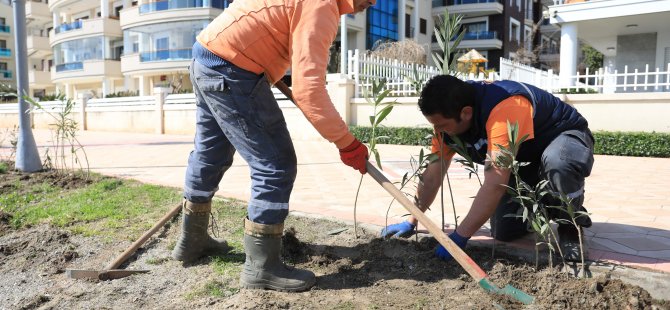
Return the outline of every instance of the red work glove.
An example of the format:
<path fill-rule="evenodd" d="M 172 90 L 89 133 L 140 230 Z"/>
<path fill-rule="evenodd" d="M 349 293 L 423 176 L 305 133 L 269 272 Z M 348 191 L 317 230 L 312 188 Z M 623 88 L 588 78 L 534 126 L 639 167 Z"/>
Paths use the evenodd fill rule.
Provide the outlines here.
<path fill-rule="evenodd" d="M 344 148 L 339 150 L 340 154 L 341 161 L 345 164 L 357 170 L 362 174 L 364 174 L 367 172 L 366 163 L 367 165 L 368 150 L 366 146 L 359 141 L 360 140 L 355 139 L 350 145 Z"/>

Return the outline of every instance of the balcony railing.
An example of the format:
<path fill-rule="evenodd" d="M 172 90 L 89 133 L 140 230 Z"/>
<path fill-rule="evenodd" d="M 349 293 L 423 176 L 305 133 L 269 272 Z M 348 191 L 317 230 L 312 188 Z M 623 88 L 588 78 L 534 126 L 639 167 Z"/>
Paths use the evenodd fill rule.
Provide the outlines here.
<path fill-rule="evenodd" d="M 83 62 L 70 62 L 72 63 L 67 63 L 56 65 L 56 72 L 70 71 L 77 70 L 83 70 Z"/>
<path fill-rule="evenodd" d="M 6 70 L 0 70 L 0 78 L 7 79 L 11 79 L 12 77 L 12 71 Z"/>
<path fill-rule="evenodd" d="M 181 60 L 190 60 L 192 57 L 192 49 L 188 48 L 189 49 L 183 49 L 161 50 L 157 51 L 145 52 L 140 53 L 140 62 L 162 61 Z"/>
<path fill-rule="evenodd" d="M 432 3 L 433 3 L 433 7 L 450 6 L 455 5 L 472 4 L 489 3 L 498 3 L 502 4 L 502 0 L 433 0 Z"/>
<path fill-rule="evenodd" d="M 0 32 L 5 33 L 9 33 L 10 31 L 10 26 L 8 25 L 0 25 Z"/>
<path fill-rule="evenodd" d="M 483 31 L 479 32 L 468 32 L 464 34 L 463 40 L 483 40 L 498 39 L 498 35 L 497 31 Z"/>
<path fill-rule="evenodd" d="M 148 13 L 152 12 L 169 10 L 173 9 L 194 8 L 213 8 L 224 9 L 228 7 L 232 0 L 209 0 L 211 1 L 203 0 L 167 0 L 165 1 L 159 1 L 142 4 L 139 9 L 140 14 Z"/>
<path fill-rule="evenodd" d="M 77 21 L 67 24 L 62 24 L 58 27 L 55 28 L 55 33 L 58 33 L 65 32 L 77 29 L 81 29 L 82 27 L 83 21 L 81 20 L 77 20 Z"/>
<path fill-rule="evenodd" d="M 8 48 L 0 48 L 0 57 L 11 57 L 11 50 Z"/>

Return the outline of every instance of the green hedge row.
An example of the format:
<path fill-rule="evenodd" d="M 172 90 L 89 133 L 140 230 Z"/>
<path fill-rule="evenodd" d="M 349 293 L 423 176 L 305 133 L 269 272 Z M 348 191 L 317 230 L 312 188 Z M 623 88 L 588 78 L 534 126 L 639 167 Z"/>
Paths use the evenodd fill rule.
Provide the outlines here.
<path fill-rule="evenodd" d="M 599 131 L 593 133 L 595 141 L 595 154 L 604 155 L 630 156 L 641 157 L 653 157 L 670 158 L 670 134 L 664 133 L 624 132 L 611 132 Z M 432 128 L 386 127 L 378 127 L 376 133 L 377 137 L 388 136 L 377 143 L 403 145 L 429 145 L 430 139 L 425 137 L 432 135 Z M 371 133 L 371 127 L 351 126 L 350 130 L 358 139 L 367 144 Z"/>

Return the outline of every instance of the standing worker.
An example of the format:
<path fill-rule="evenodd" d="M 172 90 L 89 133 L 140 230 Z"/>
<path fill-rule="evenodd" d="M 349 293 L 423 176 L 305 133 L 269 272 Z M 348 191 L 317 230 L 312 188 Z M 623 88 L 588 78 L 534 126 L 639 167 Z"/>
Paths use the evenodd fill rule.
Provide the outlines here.
<path fill-rule="evenodd" d="M 518 123 L 518 137 L 529 136 L 520 146 L 516 161 L 530 163 L 518 169 L 521 179 L 533 187 L 541 180 L 548 180 L 549 188 L 554 195 L 565 194 L 570 198 L 575 211 L 586 211 L 583 207 L 585 178 L 590 175 L 593 164 L 593 147 L 594 141 L 586 120 L 575 109 L 549 93 L 530 85 L 512 81 L 481 82 L 463 81 L 450 75 L 441 75 L 431 79 L 423 89 L 418 104 L 421 112 L 433 126 L 435 133 L 442 135 L 445 148 L 441 150 L 438 138 L 433 138 L 432 151 L 439 154 L 439 159 L 429 164 L 423 173 L 417 192 L 418 206 L 423 212 L 431 205 L 437 194 L 447 169 L 455 152 L 449 148 L 455 142 L 448 136 L 458 136 L 467 147 L 467 153 L 475 162 L 484 165 L 484 180 L 466 217 L 449 237 L 463 249 L 472 235 L 489 219 L 493 238 L 503 241 L 511 241 L 528 233 L 527 225 L 521 218 L 513 216 L 523 211 L 518 203 L 512 202 L 503 185 L 515 186 L 509 169 L 498 167 L 493 163 L 500 152 L 498 145 L 507 147 L 509 143 L 507 124 Z M 573 261 L 581 260 L 578 231 L 572 224 L 558 223 L 559 245 L 566 260 Z M 408 237 L 412 234 L 418 222 L 416 218 L 410 216 L 407 221 L 391 225 L 382 230 L 382 236 Z M 451 260 L 451 256 L 440 244 L 434 253 L 443 260 Z M 567 213 L 551 209 L 548 214 L 553 219 L 570 219 Z M 587 215 L 577 216 L 577 223 L 583 227 L 591 227 L 591 220 Z M 560 200 L 547 194 L 545 204 L 552 206 L 561 205 Z"/>
<path fill-rule="evenodd" d="M 190 154 L 185 179 L 182 229 L 172 257 L 180 261 L 191 262 L 209 254 L 228 251 L 226 241 L 210 237 L 207 232 L 212 199 L 226 170 L 231 166 L 234 152 L 238 151 L 250 167 L 251 183 L 251 196 L 248 203 L 248 214 L 244 222 L 244 244 L 246 259 L 240 280 L 242 287 L 286 291 L 302 291 L 314 286 L 315 276 L 312 272 L 287 266 L 281 261 L 280 254 L 283 224 L 288 214 L 288 204 L 297 171 L 296 154 L 282 113 L 270 87 L 282 77 L 291 66 L 294 99 L 298 107 L 318 132 L 338 148 L 342 162 L 365 174 L 368 149 L 353 136 L 333 105 L 326 90 L 325 79 L 330 47 L 338 31 L 340 15 L 361 12 L 375 4 L 376 0 L 236 0 L 197 36 L 190 68 L 190 76 L 196 97 L 196 131 L 193 150 Z"/>

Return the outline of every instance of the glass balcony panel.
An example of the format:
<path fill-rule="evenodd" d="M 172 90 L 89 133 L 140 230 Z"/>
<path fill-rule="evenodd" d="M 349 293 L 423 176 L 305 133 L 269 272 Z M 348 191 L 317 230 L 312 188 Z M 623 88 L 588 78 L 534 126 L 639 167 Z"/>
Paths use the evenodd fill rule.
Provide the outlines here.
<path fill-rule="evenodd" d="M 207 26 L 210 20 L 196 20 L 192 21 L 176 22 L 154 24 L 146 26 L 140 26 L 131 28 L 124 31 L 123 55 L 127 55 L 140 53 L 143 54 L 142 61 L 155 61 L 163 58 L 182 57 L 182 52 L 173 52 L 170 54 L 162 51 L 171 51 L 188 50 L 190 52 L 195 41 L 196 36 Z"/>
<path fill-rule="evenodd" d="M 181 60 L 190 60 L 192 57 L 192 49 L 187 49 L 163 50 L 147 52 L 140 53 L 140 62 L 162 61 Z"/>
<path fill-rule="evenodd" d="M 164 1 L 158 1 L 142 4 L 139 9 L 140 14 L 143 14 L 152 12 L 170 10 L 174 9 L 193 8 L 213 8 L 224 9 L 228 7 L 232 0 L 168 0 Z"/>
<path fill-rule="evenodd" d="M 10 26 L 8 25 L 0 25 L 0 32 L 7 33 L 11 32 L 10 31 Z"/>
<path fill-rule="evenodd" d="M 0 77 L 2 77 L 4 79 L 11 79 L 12 77 L 12 71 L 6 70 L 0 70 Z"/>
<path fill-rule="evenodd" d="M 77 70 L 83 70 L 83 62 L 73 62 L 71 63 L 67 63 L 56 65 L 56 72 L 70 71 Z"/>
<path fill-rule="evenodd" d="M 8 48 L 0 48 L 0 57 L 11 57 L 11 50 Z"/>
<path fill-rule="evenodd" d="M 58 33 L 65 32 L 77 29 L 81 29 L 82 27 L 83 21 L 81 20 L 77 20 L 77 21 L 67 24 L 62 24 L 58 27 L 55 28 L 55 33 Z"/>
<path fill-rule="evenodd" d="M 99 37 L 94 37 L 68 41 L 55 45 L 53 49 L 54 54 L 53 58 L 58 72 L 58 65 L 64 65 L 62 70 L 75 70 L 76 65 L 69 65 L 73 63 L 79 63 L 88 60 L 101 60 L 104 58 L 105 42 L 104 37 L 98 36 Z"/>

